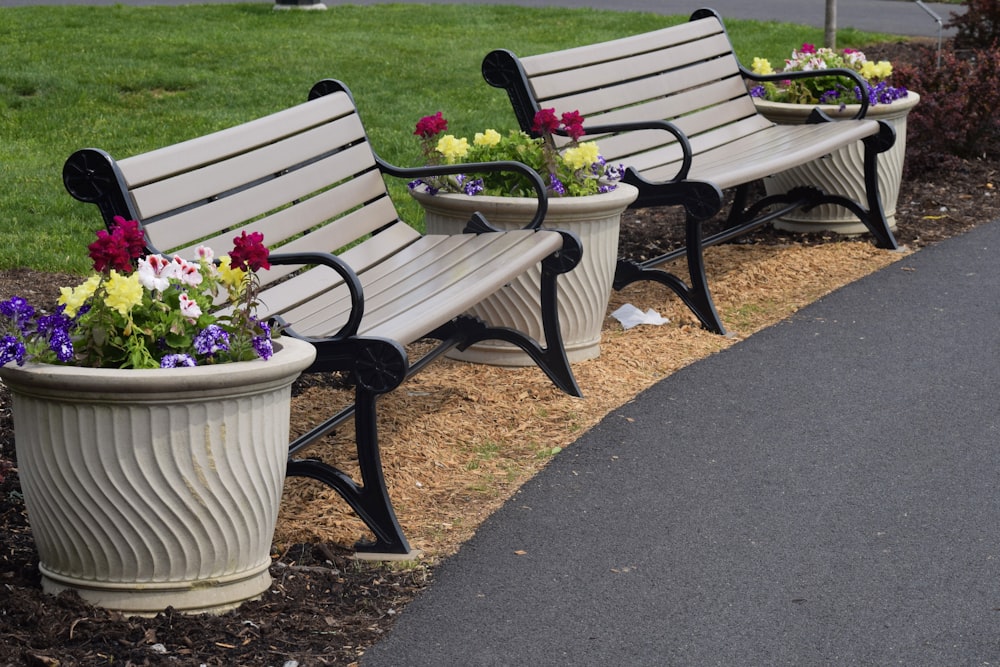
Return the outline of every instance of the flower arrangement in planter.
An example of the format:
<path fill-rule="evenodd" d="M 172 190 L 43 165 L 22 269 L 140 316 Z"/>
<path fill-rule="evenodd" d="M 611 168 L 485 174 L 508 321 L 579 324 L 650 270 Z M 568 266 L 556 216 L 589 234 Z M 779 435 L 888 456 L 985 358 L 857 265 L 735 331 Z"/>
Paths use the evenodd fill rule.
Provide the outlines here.
<path fill-rule="evenodd" d="M 753 59 L 750 89 L 757 111 L 770 121 L 781 124 L 802 124 L 807 122 L 816 108 L 834 120 L 856 118 L 884 121 L 894 128 L 896 139 L 892 147 L 878 156 L 878 181 L 883 210 L 890 228 L 896 228 L 895 215 L 906 149 L 906 122 L 909 112 L 919 103 L 920 95 L 902 86 L 891 85 L 893 67 L 889 61 L 872 62 L 860 50 L 819 48 L 807 43 L 793 52 L 781 71 L 775 71 L 768 60 L 760 58 Z M 865 201 L 863 155 L 860 145 L 843 148 L 813 163 L 787 170 L 763 179 L 768 194 L 786 193 L 799 186 L 819 186 L 823 191 L 842 194 L 856 201 Z M 776 228 L 797 232 L 831 231 L 845 235 L 855 235 L 867 232 L 866 228 L 850 210 L 834 204 L 822 204 L 807 210 L 799 210 L 781 217 L 774 223 Z"/>
<path fill-rule="evenodd" d="M 269 268 L 269 254 L 259 233 L 240 234 L 230 254 L 216 260 L 211 250 L 199 247 L 197 261 L 148 255 L 139 223 L 118 218 L 111 231 L 101 231 L 89 249 L 96 273 L 75 288 L 64 288 L 52 314 L 40 314 L 20 296 L 0 302 L 0 377 L 12 394 L 17 468 L 39 559 L 42 589 L 52 595 L 71 588 L 91 604 L 136 614 L 155 614 L 170 606 L 184 613 L 221 612 L 262 594 L 270 585 L 270 550 L 286 471 L 292 381 L 316 359 L 313 345 L 285 336 L 272 340 L 270 326 L 255 317 L 260 284 L 256 271 Z"/>
<path fill-rule="evenodd" d="M 50 315 L 37 315 L 34 307 L 18 296 L 0 303 L 0 366 L 13 362 L 63 363 L 94 368 L 163 368 L 269 358 L 273 353 L 270 325 L 254 317 L 258 287 L 257 270 L 269 268 L 268 252 L 259 233 L 236 237 L 234 250 L 215 263 L 212 249 L 199 246 L 197 261 L 151 255 L 144 257 L 145 245 L 140 223 L 119 218 L 113 231 L 99 230 L 97 239 L 88 248 L 96 272 L 78 287 L 62 287 L 57 309 Z M 223 315 L 212 313 L 223 294 L 232 307 Z"/>
<path fill-rule="evenodd" d="M 757 57 L 752 61 L 752 73 L 759 75 L 772 75 L 794 72 L 819 72 L 823 70 L 846 69 L 857 73 L 866 82 L 864 90 L 851 79 L 833 73 L 829 76 L 818 76 L 763 82 L 751 88 L 751 96 L 775 102 L 812 105 L 825 104 L 844 106 L 859 103 L 865 94 L 871 105 L 889 104 L 908 95 L 907 88 L 891 86 L 888 80 L 892 74 L 892 64 L 887 61 L 870 62 L 862 51 L 848 48 L 839 51 L 826 47 L 816 48 L 813 44 L 805 43 L 798 49 L 793 50 L 783 69 L 776 73 L 769 60 Z"/>
<path fill-rule="evenodd" d="M 595 142 L 584 142 L 584 120 L 577 111 L 557 115 L 554 109 L 543 109 L 535 114 L 532 130 L 538 137 L 516 129 L 504 134 L 490 128 L 474 135 L 472 142 L 447 133 L 448 123 L 441 113 L 421 118 L 415 129 L 428 164 L 453 164 L 514 161 L 530 166 L 541 176 L 548 198 L 544 227 L 576 233 L 583 245 L 584 255 L 577 267 L 559 279 L 559 313 L 561 333 L 570 363 L 598 356 L 601 333 L 616 266 L 621 215 L 639 194 L 632 185 L 619 183 L 625 168 L 606 163 Z M 486 172 L 479 176 L 460 175 L 425 178 L 409 183 L 410 193 L 424 209 L 428 234 L 460 234 L 474 212 L 481 212 L 493 226 L 505 229 L 522 229 L 537 211 L 536 194 L 526 178 L 515 172 Z M 511 326 L 543 341 L 538 292 L 539 273 L 537 269 L 479 303 L 469 313 L 495 326 Z M 451 350 L 446 355 L 462 360 L 508 366 L 531 366 L 532 360 L 519 348 L 501 341 L 483 341 L 463 351 Z M 566 138 L 557 142 L 557 134 Z"/>
<path fill-rule="evenodd" d="M 441 112 L 419 119 L 414 132 L 420 139 L 424 154 L 429 164 L 458 164 L 468 162 L 516 161 L 526 164 L 542 175 L 549 195 L 556 197 L 593 195 L 613 191 L 623 174 L 623 167 L 608 165 L 600 154 L 596 142 L 579 142 L 584 133 L 583 119 L 577 111 L 564 113 L 557 117 L 555 109 L 543 109 L 535 114 L 532 131 L 541 136 L 533 137 L 522 130 L 511 130 L 505 135 L 493 129 L 477 132 L 471 143 L 464 137 L 458 138 L 451 134 L 442 134 L 449 126 Z M 473 178 L 463 175 L 426 178 L 412 182 L 411 189 L 423 186 L 427 193 L 450 192 L 469 195 L 516 196 L 530 195 L 532 191 L 524 179 L 513 172 L 496 172 Z M 554 135 L 561 132 L 571 139 L 562 147 L 557 146 Z"/>

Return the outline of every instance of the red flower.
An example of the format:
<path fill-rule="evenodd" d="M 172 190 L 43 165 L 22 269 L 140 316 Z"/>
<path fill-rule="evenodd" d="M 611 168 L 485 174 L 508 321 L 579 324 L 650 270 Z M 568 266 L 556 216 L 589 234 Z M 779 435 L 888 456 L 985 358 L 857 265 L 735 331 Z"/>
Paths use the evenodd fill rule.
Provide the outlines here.
<path fill-rule="evenodd" d="M 101 273 L 114 269 L 124 272 L 130 271 L 132 267 L 131 260 L 124 234 L 121 228 L 117 228 L 110 233 L 105 230 L 98 230 L 97 235 L 98 239 L 88 246 L 89 255 L 93 261 L 94 270 Z"/>
<path fill-rule="evenodd" d="M 447 120 L 443 118 L 442 112 L 438 111 L 434 116 L 426 116 L 422 118 L 417 122 L 414 134 L 423 138 L 428 139 L 446 130 L 448 126 Z"/>
<path fill-rule="evenodd" d="M 128 252 L 131 258 L 135 259 L 144 256 L 146 250 L 144 234 L 138 221 L 134 220 L 127 220 L 121 216 L 116 216 L 112 219 L 116 226 L 114 231 L 122 230 L 123 235 L 123 239 L 126 244 Z"/>
<path fill-rule="evenodd" d="M 536 113 L 533 120 L 533 124 L 531 128 L 532 132 L 546 134 L 551 134 L 559 129 L 559 121 L 555 114 L 555 110 L 551 108 L 549 109 L 542 109 Z"/>
<path fill-rule="evenodd" d="M 803 43 L 801 50 L 802 53 L 807 54 L 812 54 L 816 53 L 816 48 L 813 44 L 807 43 Z"/>
<path fill-rule="evenodd" d="M 234 238 L 234 250 L 229 253 L 233 266 L 239 268 L 255 271 L 270 268 L 268 248 L 263 245 L 263 234 L 259 232 L 254 232 L 248 235 L 244 230 L 240 237 Z"/>
<path fill-rule="evenodd" d="M 585 133 L 583 125 L 584 120 L 578 111 L 569 112 L 563 113 L 561 117 L 562 124 L 567 133 L 573 141 L 578 141 Z"/>
<path fill-rule="evenodd" d="M 114 226 L 111 231 L 101 230 L 97 232 L 97 240 L 88 246 L 89 254 L 93 262 L 94 270 L 102 273 L 110 269 L 126 272 L 130 272 L 133 268 L 132 260 L 142 256 L 145 252 L 145 240 L 139 223 L 134 220 L 126 220 L 120 216 L 113 217 Z"/>

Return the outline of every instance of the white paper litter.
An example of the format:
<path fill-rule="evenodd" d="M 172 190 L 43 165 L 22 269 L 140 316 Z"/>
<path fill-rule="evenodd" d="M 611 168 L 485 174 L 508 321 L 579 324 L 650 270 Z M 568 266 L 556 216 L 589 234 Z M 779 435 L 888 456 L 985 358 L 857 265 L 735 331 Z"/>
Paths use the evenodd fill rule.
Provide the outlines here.
<path fill-rule="evenodd" d="M 670 321 L 667 318 L 663 317 L 653 309 L 649 309 L 644 312 L 640 310 L 632 304 L 625 304 L 612 312 L 611 316 L 618 320 L 626 330 L 642 324 L 658 325 L 662 325 Z"/>

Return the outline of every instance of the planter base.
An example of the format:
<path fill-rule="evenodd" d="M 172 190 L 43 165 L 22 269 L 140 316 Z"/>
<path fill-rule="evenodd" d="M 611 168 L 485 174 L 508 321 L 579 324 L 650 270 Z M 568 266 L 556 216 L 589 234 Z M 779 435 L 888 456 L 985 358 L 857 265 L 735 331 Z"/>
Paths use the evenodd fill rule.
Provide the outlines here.
<path fill-rule="evenodd" d="M 95 606 L 117 610 L 126 615 L 154 616 L 169 607 L 187 614 L 222 614 L 239 607 L 242 603 L 260 598 L 272 583 L 268 561 L 255 571 L 242 572 L 238 576 L 193 582 L 171 583 L 144 583 L 140 586 L 130 583 L 117 585 L 109 583 L 58 575 L 39 564 L 42 580 L 42 589 L 47 594 L 56 595 L 65 590 L 74 590 L 83 600 Z"/>

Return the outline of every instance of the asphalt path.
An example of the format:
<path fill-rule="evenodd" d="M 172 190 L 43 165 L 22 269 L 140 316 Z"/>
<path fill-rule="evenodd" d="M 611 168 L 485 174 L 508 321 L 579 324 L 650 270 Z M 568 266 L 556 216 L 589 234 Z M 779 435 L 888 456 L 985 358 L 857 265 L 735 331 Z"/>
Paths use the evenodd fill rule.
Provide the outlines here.
<path fill-rule="evenodd" d="M 361 667 L 662 666 L 802 667 L 845 666 L 969 667 L 1000 664 L 1000 344 L 1000 223 L 992 222 L 906 258 L 799 311 L 795 316 L 670 376 L 613 413 L 558 455 L 435 571 L 435 583 L 403 610 L 393 630 L 361 659 Z"/>

